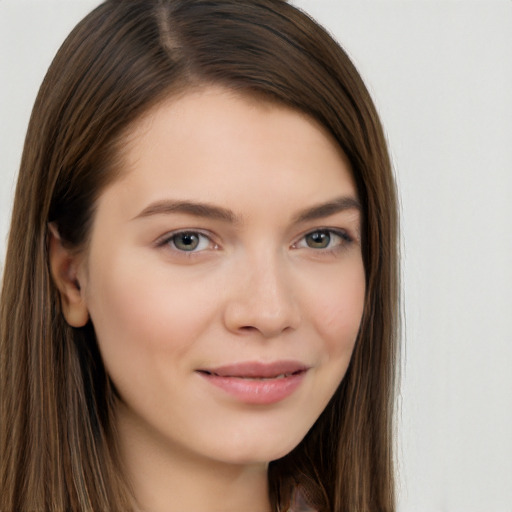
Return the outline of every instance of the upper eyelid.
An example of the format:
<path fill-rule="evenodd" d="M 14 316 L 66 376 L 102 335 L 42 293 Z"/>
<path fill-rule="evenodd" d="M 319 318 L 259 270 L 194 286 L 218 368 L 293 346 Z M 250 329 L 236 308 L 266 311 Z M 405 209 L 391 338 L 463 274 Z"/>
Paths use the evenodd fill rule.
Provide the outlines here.
<path fill-rule="evenodd" d="M 343 230 L 350 232 L 360 231 L 361 227 L 361 215 L 359 211 L 345 210 L 347 211 L 337 212 L 333 213 L 324 217 L 315 219 L 300 221 L 295 224 L 298 226 L 304 226 L 304 232 L 311 230 L 324 229 Z"/>
<path fill-rule="evenodd" d="M 296 237 L 292 245 L 297 243 L 304 238 L 310 234 L 317 232 L 324 231 L 343 237 L 345 236 L 349 238 L 353 241 L 358 239 L 353 232 L 353 231 L 345 228 L 335 227 L 321 226 L 323 227 L 317 227 L 313 229 L 309 229 Z"/>

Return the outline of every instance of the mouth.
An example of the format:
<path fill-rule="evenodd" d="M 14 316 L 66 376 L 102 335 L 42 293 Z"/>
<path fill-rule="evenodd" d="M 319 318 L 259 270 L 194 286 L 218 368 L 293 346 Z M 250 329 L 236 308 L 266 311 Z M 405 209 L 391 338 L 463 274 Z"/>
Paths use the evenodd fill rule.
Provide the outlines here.
<path fill-rule="evenodd" d="M 269 363 L 253 362 L 244 362 L 212 368 L 199 369 L 198 372 L 218 377 L 225 377 L 240 378 L 254 380 L 264 380 L 284 378 L 299 374 L 308 370 L 308 366 L 296 361 L 278 361 Z"/>
<path fill-rule="evenodd" d="M 288 397 L 300 386 L 310 367 L 296 361 L 279 361 L 270 363 L 250 362 L 196 370 L 196 372 L 208 382 L 243 403 L 266 405 L 276 403 Z"/>
<path fill-rule="evenodd" d="M 277 375 L 267 376 L 256 376 L 234 375 L 221 375 L 217 373 L 206 370 L 198 370 L 198 373 L 201 373 L 215 377 L 235 378 L 249 380 L 271 380 L 282 379 L 290 377 L 294 375 L 299 375 L 307 370 L 298 370 L 294 372 L 290 373 L 282 373 Z"/>

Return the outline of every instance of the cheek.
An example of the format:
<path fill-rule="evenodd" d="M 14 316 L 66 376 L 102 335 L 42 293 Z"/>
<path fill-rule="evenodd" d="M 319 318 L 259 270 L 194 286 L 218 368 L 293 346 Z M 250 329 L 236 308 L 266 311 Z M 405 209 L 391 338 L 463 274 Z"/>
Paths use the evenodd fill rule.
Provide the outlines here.
<path fill-rule="evenodd" d="M 345 374 L 350 362 L 357 337 L 363 312 L 365 295 L 365 279 L 363 265 L 355 258 L 349 265 L 337 267 L 336 272 L 330 270 L 322 276 L 318 275 L 316 279 L 309 282 L 324 283 L 322 287 L 313 288 L 309 285 L 308 302 L 304 306 L 304 311 L 309 311 L 308 323 L 314 330 L 310 339 L 316 340 L 314 344 L 317 357 L 315 370 L 312 374 L 311 387 L 309 395 L 316 398 L 308 398 L 301 409 L 310 421 L 309 428 L 325 408 L 337 389 Z"/>
<path fill-rule="evenodd" d="M 326 351 L 326 355 L 329 359 L 340 358 L 346 359 L 350 357 L 359 329 L 364 306 L 365 294 L 365 280 L 364 271 L 362 264 L 351 268 L 350 272 L 340 273 L 338 277 L 330 279 L 322 292 L 317 294 L 311 302 L 311 307 L 313 314 L 313 322 L 317 331 L 324 342 Z"/>
<path fill-rule="evenodd" d="M 92 269 L 88 297 L 88 305 L 102 354 L 108 367 L 128 366 L 135 372 L 142 372 L 146 363 L 157 364 L 159 359 L 167 354 L 173 354 L 172 360 L 179 364 L 181 357 L 194 347 L 194 342 L 211 323 L 216 313 L 213 302 L 206 299 L 212 295 L 204 289 L 205 285 L 204 281 L 186 280 L 178 275 L 160 271 L 157 267 L 150 268 L 128 258 L 118 258 L 112 265 L 99 267 Z"/>

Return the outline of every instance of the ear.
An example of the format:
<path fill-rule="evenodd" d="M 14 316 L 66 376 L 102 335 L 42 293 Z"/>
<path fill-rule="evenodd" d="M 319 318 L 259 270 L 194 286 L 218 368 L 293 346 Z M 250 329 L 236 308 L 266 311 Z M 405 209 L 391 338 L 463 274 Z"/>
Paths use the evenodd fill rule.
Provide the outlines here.
<path fill-rule="evenodd" d="M 84 298 L 84 293 L 80 285 L 78 274 L 81 258 L 63 245 L 61 238 L 55 225 L 51 222 L 48 226 L 49 230 L 49 255 L 51 275 L 56 286 L 60 294 L 62 312 L 68 324 L 73 327 L 83 327 L 88 321 L 89 315 Z"/>

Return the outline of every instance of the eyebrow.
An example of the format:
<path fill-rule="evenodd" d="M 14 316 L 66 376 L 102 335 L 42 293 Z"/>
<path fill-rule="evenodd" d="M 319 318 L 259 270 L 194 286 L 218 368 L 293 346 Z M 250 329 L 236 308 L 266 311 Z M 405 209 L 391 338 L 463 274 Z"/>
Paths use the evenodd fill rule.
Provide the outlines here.
<path fill-rule="evenodd" d="M 362 208 L 360 203 L 356 198 L 349 196 L 344 196 L 312 207 L 302 211 L 294 219 L 294 223 L 299 223 L 323 218 L 348 210 L 356 210 L 360 212 Z"/>
<path fill-rule="evenodd" d="M 179 213 L 191 215 L 197 217 L 214 219 L 233 224 L 242 224 L 242 219 L 231 210 L 215 205 L 207 203 L 184 200 L 169 200 L 154 201 L 133 218 L 135 219 L 148 217 L 153 215 Z M 348 210 L 354 210 L 361 211 L 361 206 L 359 202 L 356 198 L 349 196 L 343 196 L 327 202 L 319 204 L 301 211 L 293 218 L 293 223 L 300 223 L 320 219 Z"/>
<path fill-rule="evenodd" d="M 210 218 L 239 225 L 240 219 L 232 211 L 222 207 L 201 202 L 197 202 L 182 200 L 163 200 L 152 203 L 139 213 L 135 218 L 141 218 L 159 214 L 165 214 L 180 213 L 187 214 L 198 217 Z"/>

